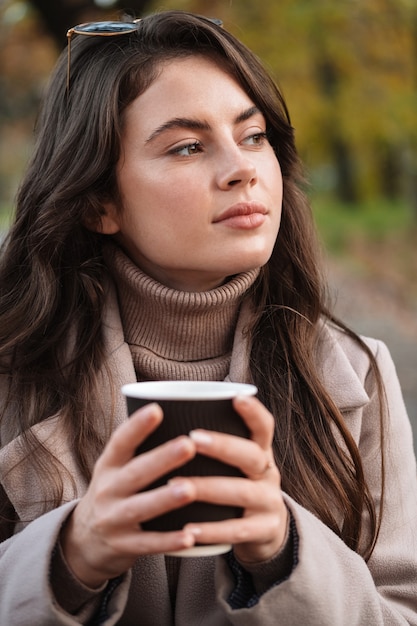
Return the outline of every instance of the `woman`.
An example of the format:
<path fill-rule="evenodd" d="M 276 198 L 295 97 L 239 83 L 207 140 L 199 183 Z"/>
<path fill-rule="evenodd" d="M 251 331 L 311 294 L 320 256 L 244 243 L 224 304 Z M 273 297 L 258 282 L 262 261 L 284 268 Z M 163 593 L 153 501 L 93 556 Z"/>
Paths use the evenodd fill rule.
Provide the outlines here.
<path fill-rule="evenodd" d="M 126 26 L 113 25 L 113 36 L 88 36 L 109 26 L 93 25 L 76 29 L 70 52 L 58 64 L 43 105 L 35 153 L 18 197 L 16 218 L 3 249 L 1 269 L 1 355 L 3 398 L 1 429 L 2 538 L 0 565 L 0 623 L 75 624 L 296 624 L 417 624 L 416 471 L 409 424 L 388 350 L 378 341 L 360 338 L 335 319 L 325 305 L 310 211 L 300 188 L 300 168 L 289 118 L 283 99 L 253 54 L 214 21 L 181 12 L 165 12 Z M 119 386 L 139 379 L 227 379 L 257 384 L 258 398 L 236 399 L 235 406 L 252 433 L 250 441 L 198 430 L 139 457 L 134 450 L 164 419 L 159 406 L 149 405 L 128 419 Z M 140 523 L 196 500 L 243 506 L 243 518 L 214 524 L 189 524 L 176 533 L 143 532 Z M 156 478 L 190 460 L 197 453 L 213 456 L 242 469 L 245 479 L 179 479 L 151 492 L 145 489 Z M 225 556 L 180 559 L 163 555 L 198 543 L 231 543 L 234 549 Z"/>

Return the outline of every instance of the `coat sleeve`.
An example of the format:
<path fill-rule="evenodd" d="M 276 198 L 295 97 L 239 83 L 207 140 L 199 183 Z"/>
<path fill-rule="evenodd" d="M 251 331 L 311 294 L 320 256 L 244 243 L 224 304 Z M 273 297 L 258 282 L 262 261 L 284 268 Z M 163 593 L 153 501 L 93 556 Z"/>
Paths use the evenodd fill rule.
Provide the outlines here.
<path fill-rule="evenodd" d="M 416 467 L 410 423 L 404 405 L 394 365 L 387 349 L 381 342 L 371 342 L 385 385 L 388 413 L 384 422 L 385 474 L 385 492 L 381 530 L 372 556 L 368 564 L 317 518 L 286 495 L 285 499 L 294 519 L 299 539 L 298 561 L 289 578 L 266 591 L 252 608 L 232 609 L 228 600 L 235 584 L 225 561 L 219 559 L 217 565 L 218 598 L 229 622 L 236 626 L 275 626 L 280 623 L 290 626 L 305 624 L 312 626 L 362 626 L 366 624 L 389 626 L 417 626 L 417 490 Z M 363 384 L 370 400 L 365 406 L 346 418 L 355 420 L 355 429 L 359 434 L 358 444 L 367 480 L 378 508 L 380 504 L 380 407 L 374 378 L 369 370 Z"/>
<path fill-rule="evenodd" d="M 51 566 L 53 553 L 61 527 L 76 503 L 72 502 L 43 515 L 29 524 L 22 530 L 0 544 L 0 624 L 12 624 L 19 626 L 30 624 L 42 624 L 42 626 L 75 626 L 79 624 L 87 624 L 101 602 L 99 597 L 92 594 L 85 594 L 88 599 L 75 615 L 70 615 L 57 602 L 51 582 Z M 130 573 L 113 593 L 108 608 L 108 618 L 101 623 L 106 626 L 116 625 L 126 603 L 130 578 Z"/>

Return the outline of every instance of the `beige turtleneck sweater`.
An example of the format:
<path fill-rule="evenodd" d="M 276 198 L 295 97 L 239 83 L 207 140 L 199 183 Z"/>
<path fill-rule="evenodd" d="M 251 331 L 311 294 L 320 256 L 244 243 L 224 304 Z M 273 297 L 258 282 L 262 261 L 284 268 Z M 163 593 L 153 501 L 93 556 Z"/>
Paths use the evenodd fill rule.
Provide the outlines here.
<path fill-rule="evenodd" d="M 126 341 L 129 346 L 138 380 L 223 380 L 229 372 L 235 330 L 241 302 L 259 274 L 259 269 L 237 275 L 220 287 L 204 292 L 187 292 L 170 289 L 143 273 L 116 244 L 110 241 L 104 250 L 105 261 L 117 288 L 120 312 Z M 181 559 L 173 557 L 165 557 L 172 606 L 175 606 L 176 590 Z"/>
<path fill-rule="evenodd" d="M 126 339 L 131 351 L 138 380 L 224 380 L 229 370 L 234 334 L 241 302 L 259 274 L 258 269 L 237 275 L 220 287 L 204 292 L 185 292 L 168 288 L 143 273 L 116 244 L 110 242 L 105 249 L 105 261 L 117 287 L 121 317 Z"/>

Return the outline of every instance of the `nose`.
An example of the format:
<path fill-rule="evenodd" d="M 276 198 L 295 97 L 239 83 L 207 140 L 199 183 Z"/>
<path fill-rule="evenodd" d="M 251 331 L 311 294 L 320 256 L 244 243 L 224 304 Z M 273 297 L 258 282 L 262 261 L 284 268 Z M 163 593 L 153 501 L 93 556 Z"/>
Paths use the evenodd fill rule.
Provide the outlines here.
<path fill-rule="evenodd" d="M 257 181 L 257 173 L 256 168 L 253 162 L 247 154 L 243 153 L 239 147 L 235 146 L 234 150 L 225 151 L 223 155 L 218 160 L 218 186 L 225 191 L 238 186 L 253 186 Z"/>

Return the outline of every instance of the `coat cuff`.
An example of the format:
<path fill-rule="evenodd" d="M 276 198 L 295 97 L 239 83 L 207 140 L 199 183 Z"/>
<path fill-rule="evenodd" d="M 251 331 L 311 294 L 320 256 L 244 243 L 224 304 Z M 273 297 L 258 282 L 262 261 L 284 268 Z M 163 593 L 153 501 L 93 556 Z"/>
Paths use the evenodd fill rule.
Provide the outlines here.
<path fill-rule="evenodd" d="M 289 528 L 288 537 L 282 550 L 271 560 L 257 564 L 248 564 L 244 566 L 237 561 L 232 551 L 224 556 L 235 579 L 235 585 L 228 599 L 229 606 L 233 609 L 250 608 L 256 605 L 265 592 L 288 579 L 298 562 L 299 539 L 294 518 L 289 510 Z"/>
<path fill-rule="evenodd" d="M 96 589 L 92 589 L 86 586 L 75 577 L 67 563 L 59 541 L 55 545 L 52 555 L 50 571 L 50 582 L 54 596 L 59 606 L 71 615 L 77 615 L 87 604 L 91 605 L 90 611 L 93 613 L 99 607 L 101 596 L 107 585 L 107 583 Z"/>

